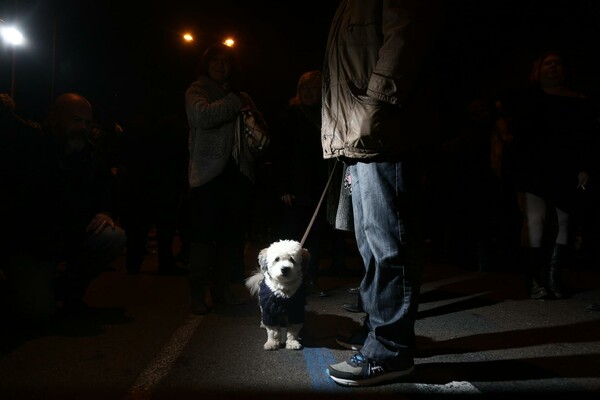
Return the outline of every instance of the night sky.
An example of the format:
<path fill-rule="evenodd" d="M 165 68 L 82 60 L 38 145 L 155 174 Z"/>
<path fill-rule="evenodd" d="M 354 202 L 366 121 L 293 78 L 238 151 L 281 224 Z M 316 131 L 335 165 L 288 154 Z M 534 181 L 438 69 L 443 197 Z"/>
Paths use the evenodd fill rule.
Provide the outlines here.
<path fill-rule="evenodd" d="M 277 112 L 294 93 L 297 79 L 303 71 L 320 68 L 330 21 L 337 6 L 338 0 L 303 1 L 175 0 L 168 1 L 2 0 L 0 4 L 0 18 L 9 21 L 16 20 L 27 37 L 29 46 L 17 49 L 15 97 L 20 113 L 36 119 L 45 111 L 52 97 L 67 91 L 81 92 L 102 108 L 111 110 L 123 119 L 145 94 L 153 90 L 163 90 L 183 106 L 183 93 L 192 80 L 196 60 L 206 46 L 228 35 L 236 37 L 242 66 L 244 87 L 268 116 Z M 461 109 L 471 97 L 492 96 L 504 90 L 521 85 L 526 77 L 531 59 L 539 52 L 549 47 L 565 49 L 571 57 L 578 77 L 577 84 L 592 94 L 600 92 L 600 46 L 596 43 L 600 35 L 600 1 L 592 0 L 447 0 L 445 25 L 436 57 L 440 88 L 450 110 Z M 0 46 L 0 91 L 9 92 L 11 72 L 11 50 L 5 45 Z M 192 31 L 197 39 L 193 46 L 181 41 L 183 31 Z M 55 55 L 55 70 L 52 74 L 52 54 Z"/>

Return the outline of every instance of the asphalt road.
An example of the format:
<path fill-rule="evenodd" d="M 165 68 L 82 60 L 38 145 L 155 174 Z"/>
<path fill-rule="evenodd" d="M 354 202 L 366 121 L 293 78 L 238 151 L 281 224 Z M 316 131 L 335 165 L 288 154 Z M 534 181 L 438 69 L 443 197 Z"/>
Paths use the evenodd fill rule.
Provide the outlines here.
<path fill-rule="evenodd" d="M 345 312 L 339 305 L 354 299 L 346 290 L 360 280 L 359 270 L 349 268 L 347 276 L 323 277 L 320 283 L 330 296 L 309 298 L 307 319 L 302 337 L 305 348 L 299 351 L 283 350 L 268 352 L 261 349 L 267 334 L 259 326 L 259 310 L 254 298 L 239 306 L 220 306 L 206 316 L 192 316 L 187 310 L 188 294 L 186 277 L 159 277 L 155 272 L 156 260 L 152 254 L 147 257 L 142 274 L 132 276 L 126 273 L 120 259 L 113 270 L 104 272 L 90 287 L 85 299 L 94 311 L 81 319 L 59 319 L 51 326 L 38 332 L 26 332 L 4 325 L 0 353 L 0 399 L 244 399 L 381 398 L 408 399 L 438 396 L 502 398 L 517 395 L 521 398 L 600 398 L 600 312 L 587 309 L 591 302 L 600 302 L 600 269 L 568 270 L 565 278 L 574 295 L 561 301 L 534 301 L 525 296 L 522 276 L 514 272 L 477 272 L 446 264 L 427 264 L 416 329 L 418 348 L 416 373 L 406 381 L 370 388 L 347 388 L 336 385 L 324 374 L 327 366 L 352 354 L 335 343 L 335 336 L 357 326 L 362 315 Z M 248 249 L 248 263 L 253 263 L 256 249 Z"/>

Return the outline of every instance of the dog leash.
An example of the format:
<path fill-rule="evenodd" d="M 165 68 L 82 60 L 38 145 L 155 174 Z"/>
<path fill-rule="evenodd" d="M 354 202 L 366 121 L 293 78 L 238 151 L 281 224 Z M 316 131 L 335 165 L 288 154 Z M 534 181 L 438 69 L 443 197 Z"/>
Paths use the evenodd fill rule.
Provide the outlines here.
<path fill-rule="evenodd" d="M 308 235 L 317 216 L 321 205 L 327 191 L 329 185 L 333 176 L 335 170 L 338 163 L 337 159 L 334 164 L 329 177 L 322 194 L 311 219 L 302 239 L 300 243 L 302 248 L 303 247 Z"/>

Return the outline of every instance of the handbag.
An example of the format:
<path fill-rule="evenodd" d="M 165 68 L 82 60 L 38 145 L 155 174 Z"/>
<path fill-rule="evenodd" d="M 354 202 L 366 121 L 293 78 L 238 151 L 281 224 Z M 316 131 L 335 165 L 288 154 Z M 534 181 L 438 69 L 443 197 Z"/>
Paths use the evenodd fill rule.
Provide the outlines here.
<path fill-rule="evenodd" d="M 270 143 L 267 125 L 263 118 L 256 112 L 249 110 L 242 111 L 242 117 L 243 133 L 246 138 L 247 143 L 251 153 L 259 153 L 266 149 Z"/>

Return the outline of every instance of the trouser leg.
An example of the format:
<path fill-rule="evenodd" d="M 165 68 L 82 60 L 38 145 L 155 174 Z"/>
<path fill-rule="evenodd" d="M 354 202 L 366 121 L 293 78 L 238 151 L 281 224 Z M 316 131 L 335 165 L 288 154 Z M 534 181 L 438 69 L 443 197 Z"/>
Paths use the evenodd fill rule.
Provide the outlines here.
<path fill-rule="evenodd" d="M 199 314 L 204 314 L 209 311 L 206 301 L 206 288 L 209 284 L 209 279 L 214 251 L 214 246 L 206 243 L 198 243 L 192 242 L 190 246 L 190 260 L 188 278 L 190 297 L 190 309 L 192 313 Z"/>
<path fill-rule="evenodd" d="M 568 246 L 563 244 L 555 244 L 550 262 L 550 267 L 548 279 L 548 288 L 555 298 L 559 299 L 565 297 L 565 293 L 563 285 L 562 276 L 568 253 Z"/>
<path fill-rule="evenodd" d="M 175 223 L 170 221 L 161 221 L 156 224 L 157 240 L 157 249 L 158 269 L 159 273 L 166 273 L 175 268 L 175 258 L 173 252 L 173 243 L 175 235 Z"/>
<path fill-rule="evenodd" d="M 126 227 L 127 242 L 126 267 L 127 272 L 131 274 L 136 274 L 140 272 L 146 253 L 146 248 L 149 226 L 145 224 L 131 224 Z"/>
<path fill-rule="evenodd" d="M 405 190 L 401 163 L 359 163 L 350 167 L 352 178 L 352 198 L 357 242 L 365 267 L 365 273 L 360 288 L 360 294 L 364 310 L 367 314 L 369 333 L 361 352 L 382 364 L 392 366 L 405 366 L 412 363 L 412 352 L 415 340 L 414 325 L 417 311 L 421 269 L 420 262 L 416 256 L 414 245 L 407 232 L 406 218 L 412 212 L 406 204 Z"/>
<path fill-rule="evenodd" d="M 544 249 L 540 247 L 523 247 L 524 257 L 524 263 L 526 282 L 529 292 L 529 296 L 533 299 L 546 299 L 549 295 L 547 287 L 547 278 L 546 273 L 548 269 L 546 265 L 547 261 L 545 254 Z"/>
<path fill-rule="evenodd" d="M 119 227 L 112 228 L 106 228 L 98 233 L 88 233 L 81 246 L 81 250 L 72 246 L 72 253 L 67 256 L 66 275 L 66 293 L 65 300 L 76 302 L 81 301 L 91 281 L 101 273 L 106 270 L 107 266 L 117 258 L 126 247 L 126 236 L 124 231 Z"/>

